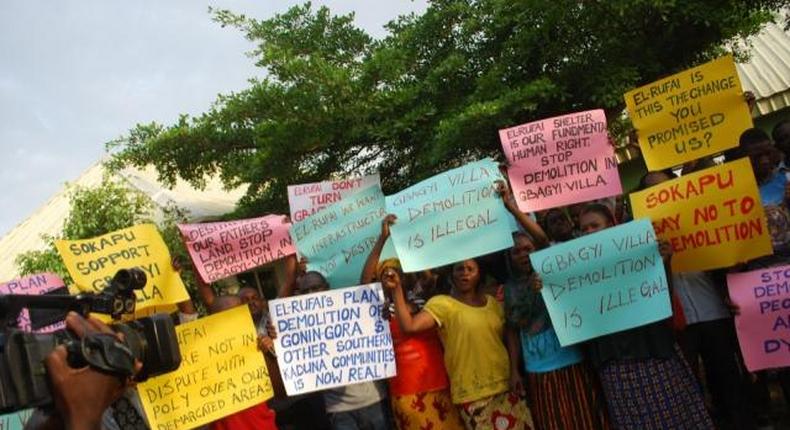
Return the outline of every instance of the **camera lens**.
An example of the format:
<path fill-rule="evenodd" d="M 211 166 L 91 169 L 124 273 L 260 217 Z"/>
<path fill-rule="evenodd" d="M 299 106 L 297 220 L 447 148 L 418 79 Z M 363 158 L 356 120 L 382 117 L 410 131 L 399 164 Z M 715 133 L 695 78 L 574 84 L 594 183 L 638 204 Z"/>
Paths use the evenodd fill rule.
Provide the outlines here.
<path fill-rule="evenodd" d="M 129 269 L 124 269 L 117 271 L 113 279 L 113 283 L 117 285 L 122 290 L 142 289 L 145 287 L 147 280 L 145 273 L 139 268 L 133 268 Z"/>

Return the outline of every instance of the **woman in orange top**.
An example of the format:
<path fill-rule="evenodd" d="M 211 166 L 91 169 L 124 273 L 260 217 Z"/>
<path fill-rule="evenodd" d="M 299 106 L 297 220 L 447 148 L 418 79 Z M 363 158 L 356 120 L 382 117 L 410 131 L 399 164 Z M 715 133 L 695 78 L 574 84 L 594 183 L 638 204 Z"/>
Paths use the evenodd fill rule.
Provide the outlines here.
<path fill-rule="evenodd" d="M 449 389 L 449 381 L 445 370 L 442 347 L 436 329 L 412 335 L 408 335 L 402 332 L 396 319 L 390 318 L 390 324 L 398 374 L 389 381 L 390 396 L 394 417 L 399 430 L 421 430 L 432 429 L 463 430 L 463 424 L 451 400 Z M 381 252 L 385 243 L 389 236 L 389 226 L 393 220 L 389 215 L 383 222 L 381 235 L 371 251 L 362 274 L 361 283 L 369 283 L 379 279 L 385 270 L 394 270 L 398 277 L 409 287 L 415 287 L 414 279 L 403 275 L 398 259 L 389 259 L 379 263 Z M 415 312 L 420 310 L 425 300 L 414 292 L 415 288 L 408 288 L 407 301 Z M 394 310 L 384 313 L 390 315 Z"/>

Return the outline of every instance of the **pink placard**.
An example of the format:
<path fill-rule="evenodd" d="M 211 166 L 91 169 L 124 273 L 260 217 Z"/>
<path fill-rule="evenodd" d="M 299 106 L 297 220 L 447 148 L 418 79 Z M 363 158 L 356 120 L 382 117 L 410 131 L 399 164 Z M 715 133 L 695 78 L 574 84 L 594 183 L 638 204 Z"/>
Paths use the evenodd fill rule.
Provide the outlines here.
<path fill-rule="evenodd" d="M 13 280 L 0 284 L 0 294 L 40 295 L 65 286 L 63 280 L 55 274 L 49 273 L 37 274 Z M 23 309 L 19 317 L 19 328 L 26 331 L 31 331 L 31 323 L 29 313 L 27 309 Z M 48 333 L 65 327 L 64 322 L 60 322 L 35 330 L 39 333 Z"/>
<path fill-rule="evenodd" d="M 735 318 L 736 330 L 745 364 L 749 371 L 755 371 L 763 369 L 785 367 L 790 365 L 790 265 L 742 273 L 728 274 L 727 280 L 730 297 L 733 303 L 739 307 L 739 314 Z"/>
<path fill-rule="evenodd" d="M 522 211 L 530 212 L 608 197 L 621 194 L 622 188 L 613 147 L 608 141 L 606 117 L 603 110 L 598 109 L 565 115 L 524 124 L 499 131 L 502 146 L 510 165 L 508 172 L 511 185 L 519 207 Z"/>
<path fill-rule="evenodd" d="M 256 268 L 295 253 L 295 249 L 289 234 L 290 223 L 284 215 L 270 215 L 263 217 L 236 221 L 193 224 L 184 224 L 178 226 L 194 264 L 203 281 L 208 283 Z"/>

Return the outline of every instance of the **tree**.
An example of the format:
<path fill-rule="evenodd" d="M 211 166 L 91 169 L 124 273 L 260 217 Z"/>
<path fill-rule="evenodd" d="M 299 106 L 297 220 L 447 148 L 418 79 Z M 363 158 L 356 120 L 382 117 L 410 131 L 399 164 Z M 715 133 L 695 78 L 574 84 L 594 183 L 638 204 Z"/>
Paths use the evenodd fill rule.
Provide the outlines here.
<path fill-rule="evenodd" d="M 59 235 L 46 237 L 47 246 L 44 250 L 27 252 L 18 256 L 16 262 L 21 275 L 49 272 L 57 274 L 69 285 L 73 282 L 54 244 L 55 240 L 61 239 L 76 240 L 94 237 L 139 224 L 153 222 L 154 203 L 147 195 L 127 187 L 121 182 L 105 176 L 100 185 L 94 188 L 75 187 L 70 190 L 69 197 L 70 209 Z M 161 220 L 158 224 L 159 230 L 172 255 L 185 263 L 189 262 L 189 256 L 176 225 L 187 221 L 184 211 L 174 206 L 162 208 Z M 196 284 L 191 264 L 182 264 L 181 276 L 191 296 L 196 294 Z"/>
<path fill-rule="evenodd" d="M 227 186 L 251 184 L 234 217 L 266 212 L 286 212 L 286 184 L 325 180 L 329 176 L 380 172 L 387 193 L 471 159 L 501 153 L 497 129 L 571 111 L 601 107 L 607 111 L 614 132 L 625 133 L 628 127 L 619 114 L 624 109 L 624 91 L 720 55 L 723 43 L 756 33 L 789 0 L 523 0 L 433 0 L 425 14 L 404 16 L 388 24 L 389 36 L 377 41 L 353 25 L 353 16 L 333 16 L 325 6 L 316 10 L 308 3 L 266 20 L 257 20 L 223 10 L 212 12 L 216 22 L 240 29 L 257 47 L 251 54 L 266 76 L 252 81 L 249 89 L 219 97 L 209 111 L 197 117 L 182 116 L 177 123 L 167 126 L 154 123 L 137 125 L 128 135 L 107 145 L 114 153 L 112 166 L 154 164 L 163 182 L 171 184 L 180 177 L 199 187 L 207 175 L 219 173 Z"/>

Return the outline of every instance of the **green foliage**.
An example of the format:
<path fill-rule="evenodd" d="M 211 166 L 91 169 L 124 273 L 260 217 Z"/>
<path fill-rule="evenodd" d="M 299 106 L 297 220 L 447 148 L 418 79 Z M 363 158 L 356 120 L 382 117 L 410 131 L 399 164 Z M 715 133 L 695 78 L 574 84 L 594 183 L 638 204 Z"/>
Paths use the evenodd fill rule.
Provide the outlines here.
<path fill-rule="evenodd" d="M 54 245 L 56 239 L 68 239 L 73 240 L 90 238 L 145 222 L 150 222 L 149 214 L 153 207 L 151 201 L 144 194 L 132 191 L 105 175 L 100 186 L 93 188 L 73 187 L 69 192 L 70 211 L 64 223 L 60 234 L 55 237 L 46 236 L 47 248 L 42 251 L 33 251 L 22 254 L 17 257 L 16 263 L 21 274 L 26 275 L 44 272 L 52 272 L 57 274 L 68 284 L 73 283 Z"/>
<path fill-rule="evenodd" d="M 219 173 L 226 185 L 251 184 L 235 216 L 286 211 L 287 184 L 322 180 L 332 176 L 380 172 L 387 193 L 478 156 L 499 156 L 498 128 L 583 109 L 605 108 L 616 133 L 627 133 L 629 125 L 620 123 L 624 91 L 714 57 L 728 41 L 755 33 L 789 0 L 528 0 L 433 0 L 425 14 L 400 17 L 388 25 L 389 35 L 376 41 L 354 26 L 352 16 L 332 16 L 326 7 L 315 9 L 308 3 L 266 20 L 257 20 L 227 11 L 212 11 L 216 22 L 239 29 L 257 47 L 249 54 L 266 73 L 241 92 L 220 96 L 208 112 L 193 118 L 183 116 L 175 125 L 142 124 L 107 147 L 114 151 L 113 166 L 154 164 L 164 182 L 171 183 L 180 177 L 200 187 L 207 174 Z"/>
<path fill-rule="evenodd" d="M 75 187 L 70 190 L 69 199 L 70 209 L 60 234 L 55 237 L 45 237 L 47 244 L 46 250 L 28 252 L 17 256 L 16 264 L 21 274 L 26 275 L 45 272 L 57 273 L 68 285 L 73 283 L 63 262 L 54 245 L 55 240 L 61 239 L 76 240 L 94 237 L 139 224 L 152 222 L 154 204 L 148 196 L 130 188 L 106 175 L 100 185 L 94 188 Z M 191 295 L 196 296 L 196 286 L 193 269 L 186 249 L 177 229 L 177 224 L 187 221 L 186 212 L 174 206 L 163 208 L 158 228 L 173 257 L 177 257 L 182 263 L 181 276 Z"/>

